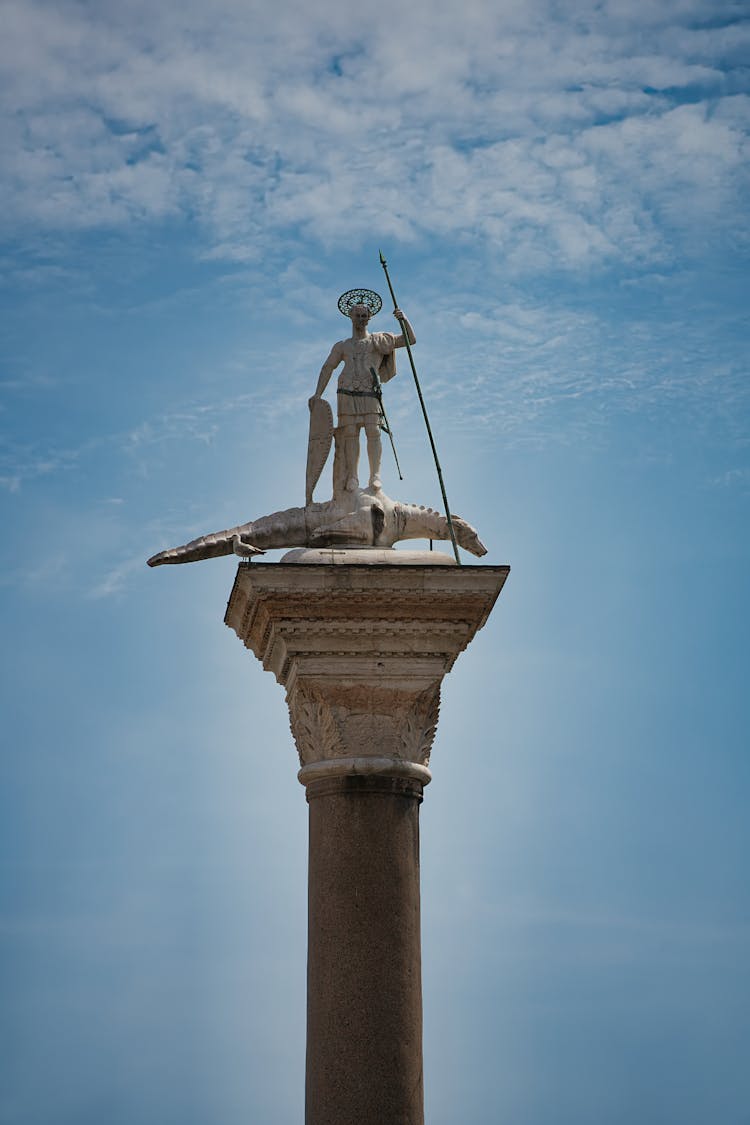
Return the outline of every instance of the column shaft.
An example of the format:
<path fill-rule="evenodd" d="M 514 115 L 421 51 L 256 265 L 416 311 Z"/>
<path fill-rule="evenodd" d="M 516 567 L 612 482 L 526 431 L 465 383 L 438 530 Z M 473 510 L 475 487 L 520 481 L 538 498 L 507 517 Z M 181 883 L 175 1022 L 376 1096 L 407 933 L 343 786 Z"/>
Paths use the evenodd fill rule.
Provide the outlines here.
<path fill-rule="evenodd" d="M 345 776 L 311 782 L 306 788 L 310 806 L 307 1065 L 306 1076 L 306 1125 L 423 1125 L 421 954 L 420 950 L 419 813 L 423 785 L 416 781 L 384 776 L 365 777 Z"/>

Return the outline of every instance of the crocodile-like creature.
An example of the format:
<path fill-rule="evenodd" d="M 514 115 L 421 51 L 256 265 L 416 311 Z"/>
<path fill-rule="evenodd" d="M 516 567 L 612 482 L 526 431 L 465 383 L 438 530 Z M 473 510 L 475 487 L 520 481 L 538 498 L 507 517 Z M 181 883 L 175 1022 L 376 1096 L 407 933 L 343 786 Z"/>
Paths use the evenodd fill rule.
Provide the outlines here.
<path fill-rule="evenodd" d="M 412 539 L 449 540 L 450 532 L 446 516 L 429 508 L 393 501 L 383 493 L 358 490 L 352 496 L 351 508 L 347 508 L 333 500 L 284 510 L 226 530 L 202 536 L 182 546 L 162 551 L 148 559 L 148 566 L 186 563 L 232 554 L 248 558 L 274 548 L 311 547 L 370 547 L 391 548 L 397 541 Z M 457 543 L 477 557 L 487 553 L 475 529 L 459 517 L 451 515 Z"/>

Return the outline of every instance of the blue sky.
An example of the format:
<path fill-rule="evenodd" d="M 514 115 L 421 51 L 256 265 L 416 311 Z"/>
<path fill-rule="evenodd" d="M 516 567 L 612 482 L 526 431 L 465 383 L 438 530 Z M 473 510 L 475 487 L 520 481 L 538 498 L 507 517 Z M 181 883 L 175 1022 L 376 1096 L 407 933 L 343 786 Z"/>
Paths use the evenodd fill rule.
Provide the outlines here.
<path fill-rule="evenodd" d="M 492 561 L 513 567 L 495 614 L 447 679 L 430 784 L 422 811 L 426 1101 L 430 1124 L 599 1125 L 745 1125 L 750 1120 L 747 664 L 750 469 L 747 346 L 749 21 L 745 4 L 704 0 L 494 3 L 273 6 L 229 1 L 10 3 L 4 5 L 0 470 L 4 741 L 0 817 L 2 1125 L 187 1125 L 296 1122 L 303 1119 L 306 813 L 282 692 L 221 623 L 235 568 L 232 559 L 148 572 L 144 559 L 163 547 L 303 501 L 307 406 L 321 363 L 344 328 L 335 300 L 351 286 L 384 287 L 376 253 L 382 246 L 419 341 L 415 350 L 453 508 L 478 527 Z M 404 364 L 387 397 L 405 480 L 385 461 L 384 488 L 393 496 L 438 507 L 440 498 L 411 382 Z M 387 304 L 374 326 L 392 328 Z"/>

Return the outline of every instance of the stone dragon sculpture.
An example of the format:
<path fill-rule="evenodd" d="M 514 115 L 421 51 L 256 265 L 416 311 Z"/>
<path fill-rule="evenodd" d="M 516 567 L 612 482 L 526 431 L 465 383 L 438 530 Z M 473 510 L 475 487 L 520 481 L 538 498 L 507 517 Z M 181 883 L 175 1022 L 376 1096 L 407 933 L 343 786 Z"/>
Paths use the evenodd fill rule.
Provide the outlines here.
<path fill-rule="evenodd" d="M 391 548 L 397 541 L 415 539 L 450 540 L 450 531 L 446 517 L 433 509 L 392 500 L 383 493 L 357 490 L 348 506 L 334 500 L 286 509 L 229 529 L 202 536 L 184 545 L 161 551 L 148 559 L 148 566 L 185 563 L 234 554 L 246 558 L 276 548 L 310 547 Z M 479 558 L 487 553 L 475 529 L 455 514 L 451 516 L 458 544 Z"/>

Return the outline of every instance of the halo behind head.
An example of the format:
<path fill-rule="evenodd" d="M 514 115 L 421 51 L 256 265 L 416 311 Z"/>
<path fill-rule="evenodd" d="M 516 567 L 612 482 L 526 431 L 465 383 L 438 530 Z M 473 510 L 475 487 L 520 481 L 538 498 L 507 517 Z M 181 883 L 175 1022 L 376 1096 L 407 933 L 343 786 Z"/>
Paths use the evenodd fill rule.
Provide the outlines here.
<path fill-rule="evenodd" d="M 359 304 L 364 305 L 370 310 L 370 315 L 373 316 L 377 314 L 382 307 L 382 300 L 379 294 L 372 290 L 359 288 L 350 290 L 342 294 L 338 301 L 338 307 L 340 312 L 344 315 L 350 317 L 352 307 Z"/>

